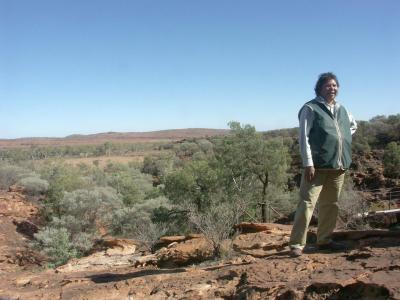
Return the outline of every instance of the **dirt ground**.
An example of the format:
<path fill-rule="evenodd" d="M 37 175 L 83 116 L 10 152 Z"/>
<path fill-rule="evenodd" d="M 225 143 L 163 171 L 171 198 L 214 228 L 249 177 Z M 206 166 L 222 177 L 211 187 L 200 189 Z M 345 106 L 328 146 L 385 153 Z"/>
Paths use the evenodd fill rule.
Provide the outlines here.
<path fill-rule="evenodd" d="M 400 234 L 396 232 L 382 231 L 337 233 L 336 238 L 341 239 L 348 247 L 347 251 L 335 253 L 317 251 L 312 244 L 306 249 L 306 254 L 298 258 L 290 258 L 286 245 L 290 231 L 290 226 L 267 224 L 256 232 L 243 233 L 236 238 L 233 245 L 237 252 L 229 258 L 219 261 L 209 260 L 195 264 L 189 261 L 195 255 L 206 255 L 207 243 L 199 236 L 171 238 L 155 255 L 156 261 L 171 262 L 163 265 L 159 263 L 139 263 L 143 257 L 128 240 L 120 240 L 109 244 L 112 248 L 72 262 L 55 270 L 43 268 L 43 256 L 28 249 L 29 237 L 36 228 L 25 225 L 34 220 L 38 208 L 18 192 L 0 192 L 0 299 L 167 299 L 400 299 Z"/>

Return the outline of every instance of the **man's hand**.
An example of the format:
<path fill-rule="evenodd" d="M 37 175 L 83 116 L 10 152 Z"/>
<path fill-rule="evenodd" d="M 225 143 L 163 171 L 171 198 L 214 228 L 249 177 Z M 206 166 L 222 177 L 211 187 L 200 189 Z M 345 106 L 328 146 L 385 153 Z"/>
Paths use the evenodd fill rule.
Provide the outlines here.
<path fill-rule="evenodd" d="M 311 182 L 313 179 L 315 175 L 315 168 L 313 166 L 309 166 L 305 168 L 305 177 L 308 182 Z"/>

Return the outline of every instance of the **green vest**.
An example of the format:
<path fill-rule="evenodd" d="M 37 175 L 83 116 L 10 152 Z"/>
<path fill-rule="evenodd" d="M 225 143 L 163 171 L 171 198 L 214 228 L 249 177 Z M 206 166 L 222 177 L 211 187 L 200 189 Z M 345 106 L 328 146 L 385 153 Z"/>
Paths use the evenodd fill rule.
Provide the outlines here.
<path fill-rule="evenodd" d="M 309 136 L 309 141 L 311 149 L 314 166 L 315 168 L 330 169 L 349 169 L 351 162 L 351 147 L 352 139 L 350 127 L 350 122 L 348 114 L 346 110 L 343 106 L 339 106 L 334 116 L 331 112 L 324 104 L 315 99 L 306 103 L 306 105 L 312 108 L 314 115 L 314 119 Z"/>

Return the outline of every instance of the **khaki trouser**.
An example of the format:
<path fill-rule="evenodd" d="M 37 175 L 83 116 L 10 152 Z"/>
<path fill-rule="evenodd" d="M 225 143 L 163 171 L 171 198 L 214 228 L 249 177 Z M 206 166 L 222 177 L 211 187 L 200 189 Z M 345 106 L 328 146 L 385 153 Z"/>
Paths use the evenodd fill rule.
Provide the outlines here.
<path fill-rule="evenodd" d="M 338 200 L 343 184 L 345 171 L 341 170 L 328 170 L 316 169 L 315 176 L 311 182 L 306 180 L 304 174 L 304 169 L 302 176 L 300 190 L 300 200 L 297 207 L 289 244 L 291 248 L 303 248 L 306 243 L 307 231 L 313 212 L 315 205 L 318 199 L 318 220 L 317 243 L 319 245 L 331 242 L 331 235 L 336 225 L 336 221 L 338 213 Z"/>

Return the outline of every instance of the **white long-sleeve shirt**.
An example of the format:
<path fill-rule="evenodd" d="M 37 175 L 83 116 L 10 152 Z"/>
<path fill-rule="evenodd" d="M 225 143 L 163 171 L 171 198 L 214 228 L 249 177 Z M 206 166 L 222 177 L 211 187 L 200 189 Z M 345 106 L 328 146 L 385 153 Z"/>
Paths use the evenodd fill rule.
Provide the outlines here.
<path fill-rule="evenodd" d="M 314 166 L 311 149 L 309 141 L 309 135 L 314 119 L 314 114 L 312 108 L 306 104 L 302 108 L 299 115 L 299 139 L 301 158 L 302 156 L 303 167 Z M 335 117 L 340 105 L 336 100 L 334 105 L 328 105 L 324 99 L 320 96 L 315 99 L 324 104 L 332 113 Z M 353 135 L 357 128 L 357 124 L 353 116 L 349 112 L 348 115 L 350 122 L 350 127 L 351 133 Z"/>

